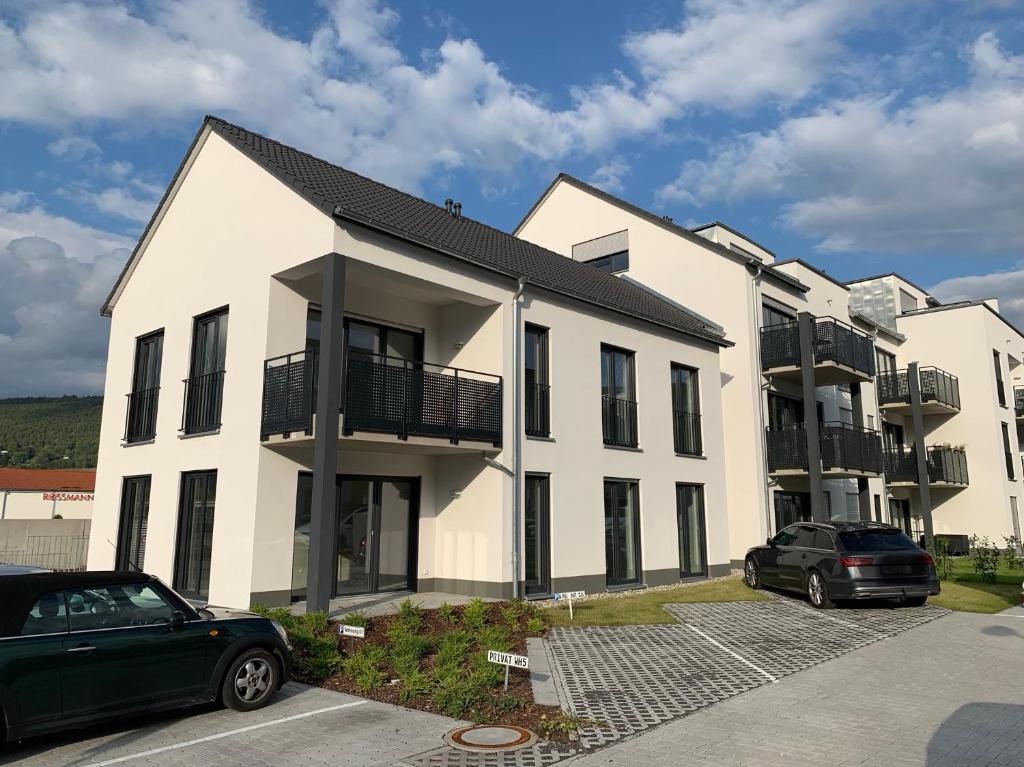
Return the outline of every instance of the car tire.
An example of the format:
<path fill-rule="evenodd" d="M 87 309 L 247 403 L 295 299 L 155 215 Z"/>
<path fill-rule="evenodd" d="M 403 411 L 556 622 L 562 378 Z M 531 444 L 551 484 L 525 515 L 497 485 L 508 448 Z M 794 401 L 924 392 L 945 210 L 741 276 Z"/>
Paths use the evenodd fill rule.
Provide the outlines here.
<path fill-rule="evenodd" d="M 761 589 L 762 585 L 759 568 L 753 557 L 749 557 L 745 560 L 744 569 L 744 582 L 747 587 L 756 590 Z"/>
<path fill-rule="evenodd" d="M 812 606 L 818 609 L 829 609 L 834 607 L 834 603 L 829 596 L 824 578 L 817 570 L 813 570 L 808 574 L 807 583 L 807 591 L 809 600 Z"/>
<path fill-rule="evenodd" d="M 238 711 L 252 711 L 264 707 L 269 701 L 278 688 L 280 680 L 280 669 L 277 659 L 269 652 L 260 648 L 253 648 L 244 651 L 230 664 L 222 685 L 221 696 L 223 704 L 229 708 Z"/>
<path fill-rule="evenodd" d="M 927 601 L 927 596 L 913 596 L 911 597 L 906 597 L 903 601 L 903 605 L 910 607 L 920 607 L 925 605 Z"/>

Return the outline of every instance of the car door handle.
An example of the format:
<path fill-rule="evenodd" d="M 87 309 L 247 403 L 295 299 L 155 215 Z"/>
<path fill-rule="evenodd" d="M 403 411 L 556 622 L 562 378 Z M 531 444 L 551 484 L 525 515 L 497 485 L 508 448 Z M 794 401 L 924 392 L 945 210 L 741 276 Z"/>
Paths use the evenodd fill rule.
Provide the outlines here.
<path fill-rule="evenodd" d="M 70 648 L 66 650 L 67 653 L 82 654 L 86 654 L 91 652 L 97 648 L 95 646 L 87 645 L 79 645 L 78 647 Z"/>
<path fill-rule="evenodd" d="M 808 555 L 807 553 L 804 553 L 800 555 L 802 559 L 806 559 Z"/>

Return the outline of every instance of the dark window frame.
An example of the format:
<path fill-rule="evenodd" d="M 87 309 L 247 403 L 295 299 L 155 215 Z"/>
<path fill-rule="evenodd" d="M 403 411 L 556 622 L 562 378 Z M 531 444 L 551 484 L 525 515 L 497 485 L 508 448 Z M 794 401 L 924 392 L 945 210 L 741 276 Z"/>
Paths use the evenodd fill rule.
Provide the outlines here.
<path fill-rule="evenodd" d="M 643 581 L 641 534 L 641 520 L 639 480 L 607 477 L 603 479 L 603 490 L 605 526 L 606 586 L 610 588 L 640 585 Z M 609 485 L 625 486 L 632 502 L 634 537 L 632 549 L 635 571 L 634 578 L 619 577 L 625 565 L 617 561 L 619 544 L 624 533 L 617 523 L 617 517 L 613 516 L 610 531 L 608 523 L 609 513 Z M 611 531 L 611 541 L 607 538 Z M 609 553 L 609 543 L 611 543 L 611 550 Z"/>
<path fill-rule="evenodd" d="M 1010 482 L 1015 480 L 1015 461 L 1013 456 L 1012 445 L 1010 439 L 1008 423 L 1001 421 L 1001 432 L 1004 450 L 1007 474 L 1007 478 Z"/>
<path fill-rule="evenodd" d="M 670 379 L 673 414 L 673 435 L 675 452 L 680 455 L 703 456 L 701 391 L 699 377 L 699 369 L 682 363 L 670 362 Z M 692 390 L 687 398 L 690 402 L 688 409 L 680 406 L 685 404 L 681 396 L 677 396 L 677 384 L 682 385 L 682 381 L 677 381 L 676 372 L 686 372 Z"/>
<path fill-rule="evenodd" d="M 190 479 L 206 476 L 203 498 L 204 514 L 208 504 L 210 492 L 210 480 L 212 476 L 214 489 L 214 508 L 212 514 L 211 528 L 215 528 L 215 515 L 217 500 L 218 469 L 206 469 L 201 470 L 182 472 L 180 482 L 175 554 L 174 576 L 173 581 L 175 591 L 187 598 L 202 600 L 208 599 L 208 588 L 205 594 L 202 589 L 202 570 L 199 571 L 199 588 L 192 590 L 189 584 L 184 583 L 187 574 L 186 569 L 190 562 L 191 553 L 187 546 L 192 543 L 187 524 L 191 520 L 192 508 L 186 509 L 186 495 L 190 486 Z M 210 557 L 211 570 L 213 561 L 213 530 L 211 530 Z"/>
<path fill-rule="evenodd" d="M 602 435 L 604 446 L 637 448 L 639 444 L 638 433 L 638 403 L 636 399 L 636 352 L 609 344 L 603 343 L 600 346 L 602 413 Z M 622 366 L 627 372 L 622 388 L 626 396 L 621 397 L 616 393 L 619 388 L 615 373 L 616 369 L 615 359 L 620 356 L 629 364 Z"/>
<path fill-rule="evenodd" d="M 682 482 L 676 482 L 676 489 L 677 547 L 679 558 L 679 578 L 689 578 L 708 577 L 707 527 L 705 487 L 702 483 Z M 683 570 L 683 542 L 682 538 L 683 530 L 682 520 L 683 512 L 683 498 L 682 491 L 689 489 L 696 491 L 696 497 L 699 515 L 699 528 L 698 535 L 701 552 L 702 565 L 699 571 Z"/>
<path fill-rule="evenodd" d="M 993 358 L 995 381 L 997 393 L 997 398 L 998 404 L 1002 407 L 1006 407 L 1007 403 L 1004 380 L 1002 376 L 1001 356 L 999 350 L 993 350 Z"/>
<path fill-rule="evenodd" d="M 629 270 L 629 249 L 624 250 L 585 260 L 581 262 L 597 270 L 608 273 L 615 274 Z"/>
<path fill-rule="evenodd" d="M 165 335 L 165 327 L 138 336 L 135 340 L 131 388 L 128 396 L 124 441 L 127 445 L 155 440 L 161 376 L 162 372 L 162 353 Z"/>
<path fill-rule="evenodd" d="M 145 571 L 145 551 L 148 528 L 148 519 L 152 479 L 152 475 L 134 475 L 123 477 L 122 484 L 115 566 L 116 570 L 126 570 Z M 134 525 L 134 517 L 137 513 L 143 518 L 138 525 Z M 140 494 L 145 495 L 139 507 Z M 129 503 L 134 501 L 132 508 L 128 509 Z"/>
<path fill-rule="evenodd" d="M 531 495 L 524 486 L 524 516 L 523 592 L 529 599 L 549 595 L 552 589 L 551 558 L 551 474 L 543 472 L 526 472 L 524 476 L 524 484 L 533 481 L 539 483 L 538 490 L 541 505 L 537 510 L 538 518 L 537 523 L 541 555 L 536 579 L 537 583 L 532 589 L 527 566 L 527 549 L 525 545 L 526 537 L 527 500 Z"/>
<path fill-rule="evenodd" d="M 183 381 L 185 385 L 181 432 L 191 436 L 218 432 L 222 422 L 223 399 L 229 315 L 229 304 L 193 317 L 189 361 L 189 377 Z M 214 361 L 207 366 L 205 350 L 212 345 Z M 208 342 L 207 325 L 215 325 L 212 344 Z"/>
<path fill-rule="evenodd" d="M 523 359 L 524 393 L 524 428 L 527 436 L 546 438 L 550 436 L 550 333 L 549 328 L 527 322 L 524 326 L 524 349 Z M 532 369 L 527 366 L 529 356 L 526 351 L 532 346 L 536 366 Z M 532 370 L 534 380 L 529 379 Z"/>

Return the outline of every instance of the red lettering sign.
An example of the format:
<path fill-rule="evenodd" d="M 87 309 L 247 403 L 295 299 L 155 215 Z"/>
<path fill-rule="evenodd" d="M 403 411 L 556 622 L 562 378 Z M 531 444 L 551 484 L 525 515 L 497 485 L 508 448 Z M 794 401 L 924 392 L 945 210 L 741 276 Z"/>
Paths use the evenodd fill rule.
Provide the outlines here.
<path fill-rule="evenodd" d="M 95 499 L 93 494 L 71 493 L 61 493 L 49 492 L 43 494 L 43 501 L 84 501 L 91 502 Z"/>

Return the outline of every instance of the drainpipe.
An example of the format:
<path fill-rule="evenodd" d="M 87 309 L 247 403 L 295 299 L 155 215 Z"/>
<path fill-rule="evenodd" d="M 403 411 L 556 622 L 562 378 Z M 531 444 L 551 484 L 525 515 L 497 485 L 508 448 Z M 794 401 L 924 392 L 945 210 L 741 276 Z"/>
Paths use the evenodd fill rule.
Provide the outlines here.
<path fill-rule="evenodd" d="M 764 492 L 766 532 L 770 535 L 772 531 L 773 516 L 772 511 L 771 492 L 768 485 L 767 462 L 767 449 L 764 395 L 765 384 L 761 383 L 761 338 L 759 317 L 761 311 L 759 295 L 759 289 L 763 273 L 763 265 L 758 264 L 752 278 L 752 294 L 751 298 L 754 321 L 753 325 L 754 341 L 753 345 L 755 379 L 757 383 L 757 401 L 760 420 L 759 436 L 761 448 L 762 462 L 762 470 L 761 483 Z"/>
<path fill-rule="evenodd" d="M 8 497 L 11 491 L 7 490 L 4 490 L 4 494 L 2 507 L 0 507 L 0 519 L 5 519 L 6 508 Z"/>
<path fill-rule="evenodd" d="M 521 301 L 526 285 L 526 277 L 519 277 L 517 290 L 513 298 L 513 315 L 514 319 L 513 342 L 514 349 L 513 398 L 514 407 L 513 412 L 513 533 L 512 540 L 513 598 L 520 598 L 520 533 L 523 477 L 522 466 L 522 398 L 521 394 L 522 378 L 522 340 Z"/>

